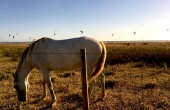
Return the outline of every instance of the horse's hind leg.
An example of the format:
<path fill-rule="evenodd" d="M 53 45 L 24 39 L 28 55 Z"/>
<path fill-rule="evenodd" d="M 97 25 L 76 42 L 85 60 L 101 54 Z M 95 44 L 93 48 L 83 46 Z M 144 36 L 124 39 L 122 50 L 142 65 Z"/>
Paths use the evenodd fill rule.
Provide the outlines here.
<path fill-rule="evenodd" d="M 43 76 L 43 100 L 46 100 L 47 94 L 46 86 L 46 82 Z"/>
<path fill-rule="evenodd" d="M 105 77 L 103 73 L 101 73 L 98 77 L 101 83 L 101 90 L 102 98 L 106 97 L 105 96 Z"/>
<path fill-rule="evenodd" d="M 98 79 L 100 80 L 101 86 L 101 92 L 102 100 L 105 96 L 105 77 L 103 73 L 101 73 L 100 75 L 99 73 Z M 94 87 L 95 80 L 92 80 L 89 84 L 88 92 L 89 94 L 89 98 L 93 90 L 93 85 Z"/>
<path fill-rule="evenodd" d="M 53 87 L 49 73 L 50 72 L 46 69 L 41 69 L 40 71 L 42 72 L 43 76 L 44 79 L 47 84 L 48 87 L 50 92 L 51 97 L 51 101 L 50 106 L 51 107 L 56 104 L 56 97 L 54 93 Z"/>
<path fill-rule="evenodd" d="M 93 88 L 95 81 L 93 80 L 89 83 L 88 87 L 88 91 L 89 97 L 89 99 L 93 90 Z M 87 69 L 87 75 L 90 76 L 92 72 L 92 69 Z"/>
<path fill-rule="evenodd" d="M 89 97 L 89 99 L 93 90 L 93 88 L 95 81 L 93 79 L 89 84 L 88 91 Z"/>

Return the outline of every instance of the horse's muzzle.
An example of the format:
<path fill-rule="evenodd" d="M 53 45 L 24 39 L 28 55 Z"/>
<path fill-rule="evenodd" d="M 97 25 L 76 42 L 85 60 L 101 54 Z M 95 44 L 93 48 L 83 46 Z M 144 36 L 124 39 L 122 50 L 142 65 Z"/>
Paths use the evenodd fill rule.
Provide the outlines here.
<path fill-rule="evenodd" d="M 27 101 L 26 100 L 26 96 L 22 97 L 24 96 L 18 96 L 18 101 L 23 102 Z"/>

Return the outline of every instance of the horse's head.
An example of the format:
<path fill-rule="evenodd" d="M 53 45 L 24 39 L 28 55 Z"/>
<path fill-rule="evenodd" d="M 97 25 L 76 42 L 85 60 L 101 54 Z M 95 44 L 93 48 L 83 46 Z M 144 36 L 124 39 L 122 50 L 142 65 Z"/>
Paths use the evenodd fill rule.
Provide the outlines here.
<path fill-rule="evenodd" d="M 18 101 L 23 102 L 25 102 L 27 99 L 27 95 L 26 94 L 28 89 L 28 85 L 29 85 L 26 79 L 25 83 L 24 81 L 18 81 L 18 79 L 15 75 L 14 77 L 14 87 L 16 90 L 18 97 Z"/>
<path fill-rule="evenodd" d="M 14 87 L 16 90 L 18 97 L 18 101 L 24 102 L 25 100 L 26 102 L 26 97 L 27 99 L 26 95 L 28 88 L 29 83 L 28 82 L 28 75 L 33 68 L 32 66 L 31 68 L 29 64 L 26 60 L 26 58 L 29 51 L 29 47 L 27 47 L 22 54 L 20 61 L 17 68 L 15 72 L 15 74 L 13 74 L 14 82 Z"/>

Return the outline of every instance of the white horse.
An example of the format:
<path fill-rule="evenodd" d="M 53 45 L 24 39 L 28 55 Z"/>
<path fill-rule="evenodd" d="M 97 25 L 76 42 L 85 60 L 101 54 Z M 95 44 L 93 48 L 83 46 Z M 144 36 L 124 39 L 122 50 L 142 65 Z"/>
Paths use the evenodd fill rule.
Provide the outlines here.
<path fill-rule="evenodd" d="M 48 87 L 51 95 L 51 101 L 50 105 L 51 107 L 55 104 L 56 100 L 56 97 L 54 93 L 53 87 L 49 73 L 51 71 L 61 71 L 59 72 L 71 70 L 82 66 L 81 65 L 80 49 L 85 48 L 86 48 L 87 65 L 87 69 L 89 88 L 89 97 L 91 93 L 93 88 L 94 80 L 99 75 L 99 79 L 102 85 L 102 97 L 106 96 L 105 95 L 105 79 L 104 75 L 102 71 L 104 67 L 106 56 L 106 48 L 103 42 L 95 41 L 97 40 L 87 37 L 79 37 L 81 38 L 76 38 L 64 40 L 55 40 L 48 38 L 42 38 L 38 40 L 33 43 L 28 47 L 25 50 L 22 54 L 22 56 L 15 73 L 14 76 L 14 88 L 16 89 L 18 97 L 18 101 L 23 102 L 25 102 L 27 98 L 28 82 L 29 73 L 31 72 L 33 68 L 39 69 L 41 72 L 43 76 L 43 98 L 46 98 L 46 94 L 47 96 L 45 85 L 47 84 Z"/>

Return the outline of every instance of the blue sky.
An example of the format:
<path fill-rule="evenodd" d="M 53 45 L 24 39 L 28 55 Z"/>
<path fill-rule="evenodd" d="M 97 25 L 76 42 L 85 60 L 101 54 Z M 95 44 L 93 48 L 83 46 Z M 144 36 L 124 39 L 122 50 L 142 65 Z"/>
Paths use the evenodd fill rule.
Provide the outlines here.
<path fill-rule="evenodd" d="M 166 30 L 170 28 L 170 0 L 0 0 L 0 42 L 32 41 L 34 39 L 38 39 L 44 36 L 59 40 L 83 36 L 89 36 L 99 40 L 106 41 L 113 41 L 136 40 L 170 40 L 170 30 L 168 31 Z M 79 31 L 82 30 L 83 34 Z M 135 36 L 133 32 L 136 32 Z M 112 38 L 112 33 L 114 35 Z M 56 32 L 54 37 L 55 30 Z"/>

